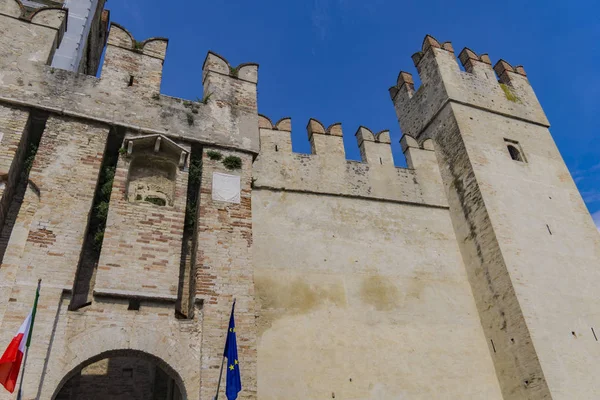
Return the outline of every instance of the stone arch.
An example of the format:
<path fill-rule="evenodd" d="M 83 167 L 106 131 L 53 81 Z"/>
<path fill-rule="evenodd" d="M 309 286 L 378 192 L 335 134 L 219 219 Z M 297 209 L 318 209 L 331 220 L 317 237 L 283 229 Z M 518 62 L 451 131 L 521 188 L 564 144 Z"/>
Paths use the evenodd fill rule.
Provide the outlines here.
<path fill-rule="evenodd" d="M 52 396 L 53 400 L 57 397 L 66 384 L 84 368 L 104 359 L 113 359 L 119 357 L 137 358 L 141 360 L 149 361 L 162 369 L 175 383 L 183 399 L 187 398 L 181 376 L 167 363 L 161 359 L 151 354 L 139 350 L 123 349 L 119 349 L 117 350 L 109 350 L 90 358 L 82 362 L 65 375 L 56 388 Z"/>
<path fill-rule="evenodd" d="M 151 326 L 125 323 L 116 317 L 115 324 L 91 327 L 75 335 L 68 335 L 68 339 L 63 337 L 54 344 L 39 392 L 39 400 L 51 400 L 56 396 L 70 374 L 76 373 L 78 367 L 85 364 L 89 360 L 94 359 L 103 354 L 119 354 L 110 352 L 118 351 L 135 352 L 139 354 L 144 353 L 161 360 L 161 365 L 168 365 L 170 371 L 175 372 L 183 400 L 197 400 L 200 389 L 199 366 L 200 348 L 196 345 L 199 341 L 199 336 L 193 335 L 189 336 L 189 331 L 183 337 L 175 330 L 166 325 Z M 104 307 L 110 307 L 116 301 L 112 300 L 102 303 Z"/>
<path fill-rule="evenodd" d="M 187 395 L 182 377 L 166 362 L 160 358 L 144 351 L 129 349 L 118 349 L 114 350 L 108 350 L 91 357 L 81 362 L 64 375 L 56 387 L 51 398 L 53 400 L 57 397 L 68 382 L 80 372 L 84 368 L 104 359 L 113 359 L 117 357 L 140 358 L 138 359 L 149 361 L 162 369 L 176 384 L 182 400 L 187 399 Z"/>

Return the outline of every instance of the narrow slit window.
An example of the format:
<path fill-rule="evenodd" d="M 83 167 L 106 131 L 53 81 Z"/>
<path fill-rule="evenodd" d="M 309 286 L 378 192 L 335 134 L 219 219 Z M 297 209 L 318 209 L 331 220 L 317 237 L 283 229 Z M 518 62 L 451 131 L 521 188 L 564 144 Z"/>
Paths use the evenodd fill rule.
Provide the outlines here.
<path fill-rule="evenodd" d="M 134 82 L 134 77 L 135 76 L 131 75 L 130 76 L 128 84 L 129 87 L 133 86 Z"/>
<path fill-rule="evenodd" d="M 275 145 L 275 151 L 278 152 L 278 145 Z"/>

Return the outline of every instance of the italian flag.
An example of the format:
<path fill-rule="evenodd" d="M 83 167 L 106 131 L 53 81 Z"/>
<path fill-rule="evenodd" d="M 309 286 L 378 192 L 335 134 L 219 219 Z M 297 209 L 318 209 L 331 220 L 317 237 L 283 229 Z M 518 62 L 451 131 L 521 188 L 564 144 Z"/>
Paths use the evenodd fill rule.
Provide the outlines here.
<path fill-rule="evenodd" d="M 0 383 L 12 394 L 14 391 L 21 367 L 24 355 L 31 342 L 31 338 L 40 290 L 39 282 L 33 308 L 8 346 L 5 352 L 0 358 Z"/>

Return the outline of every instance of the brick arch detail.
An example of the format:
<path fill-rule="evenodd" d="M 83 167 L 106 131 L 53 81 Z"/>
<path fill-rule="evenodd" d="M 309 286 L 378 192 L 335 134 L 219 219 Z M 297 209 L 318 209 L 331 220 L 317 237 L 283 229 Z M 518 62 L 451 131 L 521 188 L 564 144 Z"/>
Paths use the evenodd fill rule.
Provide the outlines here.
<path fill-rule="evenodd" d="M 189 352 L 177 345 L 176 341 L 168 335 L 148 328 L 140 329 L 120 327 L 107 327 L 89 332 L 85 332 L 71 339 L 68 344 L 62 366 L 59 370 L 48 369 L 51 373 L 47 375 L 41 393 L 40 400 L 50 400 L 56 397 L 65 383 L 77 373 L 83 367 L 108 357 L 124 356 L 129 357 L 142 357 L 152 361 L 163 368 L 166 373 L 174 379 L 178 386 L 184 400 L 195 400 L 193 380 L 199 380 L 194 375 L 186 376 L 180 371 L 186 371 L 185 364 L 191 362 Z"/>

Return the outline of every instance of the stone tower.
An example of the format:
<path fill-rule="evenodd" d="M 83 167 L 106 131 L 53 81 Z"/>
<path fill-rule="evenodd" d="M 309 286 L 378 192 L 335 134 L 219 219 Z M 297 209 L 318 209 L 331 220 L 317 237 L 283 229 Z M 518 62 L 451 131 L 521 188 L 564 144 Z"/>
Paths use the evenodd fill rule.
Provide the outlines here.
<path fill-rule="evenodd" d="M 404 135 L 401 143 L 409 168 L 395 167 L 389 132 L 357 127 L 355 134 L 362 161 L 346 160 L 341 122 L 326 125 L 311 117 L 306 127 L 311 155 L 292 152 L 292 119 L 283 118 L 276 122 L 257 112 L 258 64 L 246 63 L 235 67 L 210 51 L 202 67 L 203 92 L 195 102 L 160 94 L 168 39 L 156 37 L 138 41 L 123 27 L 112 23 L 107 41 L 102 38 L 106 14 L 101 0 L 62 3 L 0 0 L 0 345 L 8 343 L 31 308 L 38 279 L 44 280 L 23 389 L 25 399 L 210 400 L 216 392 L 231 304 L 236 299 L 236 323 L 243 390 L 238 399 L 428 399 L 598 399 L 600 392 L 595 380 L 600 322 L 595 313 L 600 238 L 548 131 L 548 123 L 522 68 L 500 61 L 493 70 L 489 58 L 466 49 L 459 54 L 465 70 L 461 72 L 451 46 L 427 36 L 422 51 L 413 57 L 423 83 L 416 93 L 411 75 L 403 72 L 391 92 Z M 68 20 L 83 3 L 96 22 L 79 26 L 89 39 L 69 39 Z M 96 77 L 95 64 L 105 49 L 100 78 Z M 62 51 L 70 61 L 56 68 Z M 0 389 L 0 400 L 16 398 Z M 78 61 L 82 43 L 88 49 Z"/>
<path fill-rule="evenodd" d="M 509 399 L 592 399 L 598 397 L 600 388 L 595 377 L 600 370 L 595 361 L 600 354 L 598 339 L 600 316 L 596 310 L 600 300 L 597 289 L 600 282 L 600 236 L 548 130 L 549 124 L 523 69 L 501 60 L 492 67 L 489 57 L 465 48 L 458 56 L 466 71 L 460 71 L 451 43 L 440 43 L 428 35 L 421 51 L 412 56 L 423 85 L 415 92 L 411 75 L 401 71 L 396 86 L 390 90 L 403 132 L 419 141 L 433 140 L 456 234 L 504 398 Z"/>

